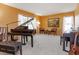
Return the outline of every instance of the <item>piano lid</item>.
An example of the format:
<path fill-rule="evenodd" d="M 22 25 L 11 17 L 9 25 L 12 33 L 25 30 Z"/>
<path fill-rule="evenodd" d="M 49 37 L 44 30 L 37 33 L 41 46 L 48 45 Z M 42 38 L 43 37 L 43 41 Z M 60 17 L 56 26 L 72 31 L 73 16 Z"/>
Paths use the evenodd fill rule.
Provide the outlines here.
<path fill-rule="evenodd" d="M 31 18 L 31 19 L 27 21 L 15 28 L 15 29 L 21 27 L 25 25 L 35 19 L 33 18 Z"/>

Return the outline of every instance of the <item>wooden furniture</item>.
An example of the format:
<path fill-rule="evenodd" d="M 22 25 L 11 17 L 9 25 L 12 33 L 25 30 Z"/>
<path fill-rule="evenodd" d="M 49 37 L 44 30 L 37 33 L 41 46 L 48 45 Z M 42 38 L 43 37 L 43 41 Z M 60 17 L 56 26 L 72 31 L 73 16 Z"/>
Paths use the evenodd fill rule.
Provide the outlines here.
<path fill-rule="evenodd" d="M 63 40 L 63 36 L 60 36 L 60 45 L 62 45 Z"/>
<path fill-rule="evenodd" d="M 3 39 L 3 35 L 4 34 L 0 33 L 0 43 Z"/>
<path fill-rule="evenodd" d="M 45 34 L 51 34 L 51 31 L 49 30 L 45 30 Z"/>
<path fill-rule="evenodd" d="M 68 52 L 66 49 L 67 43 L 70 42 L 70 47 L 69 47 L 71 50 L 71 45 L 74 41 L 75 35 L 76 34 L 72 32 L 70 33 L 64 33 L 63 35 L 63 39 L 62 37 L 63 41 L 62 39 L 63 43 L 63 51 L 67 51 Z"/>
<path fill-rule="evenodd" d="M 5 42 L 0 42 L 0 50 L 1 52 L 5 52 L 9 53 L 16 54 L 19 49 L 20 51 L 20 55 L 22 55 L 22 46 L 21 42 L 15 42 L 11 41 L 7 41 Z"/>
<path fill-rule="evenodd" d="M 79 55 L 79 32 L 76 32 L 75 34 L 75 38 L 73 43 L 71 45 L 70 52 L 69 50 L 69 55 Z"/>
<path fill-rule="evenodd" d="M 6 39 L 7 31 L 6 29 L 8 28 L 4 27 L 0 27 L 0 41 L 2 41 Z"/>
<path fill-rule="evenodd" d="M 56 35 L 57 33 L 57 27 L 53 27 L 52 29 L 47 28 L 49 29 L 40 29 L 40 33 L 45 34 L 51 34 Z"/>
<path fill-rule="evenodd" d="M 15 39 L 14 39 L 14 36 L 22 36 L 23 38 L 21 38 L 21 41 L 24 46 L 26 44 L 26 41 L 27 41 L 27 36 L 30 36 L 31 37 L 31 47 L 33 47 L 33 35 L 29 33 L 26 34 L 25 33 L 12 33 L 12 32 L 9 32 L 8 35 L 10 35 L 11 36 L 11 40 L 14 41 Z M 25 37 L 26 37 L 26 40 L 25 40 Z M 24 39 L 23 38 L 24 38 Z M 24 41 L 24 42 L 23 42 Z"/>
<path fill-rule="evenodd" d="M 39 29 L 41 34 L 45 34 L 45 30 L 41 28 Z"/>
<path fill-rule="evenodd" d="M 25 45 L 27 40 L 28 41 L 27 36 L 30 36 L 31 37 L 31 47 L 33 47 L 33 34 L 35 34 L 36 33 L 36 30 L 35 29 L 29 29 L 28 26 L 24 26 L 33 20 L 35 20 L 32 18 L 27 21 L 21 24 L 22 24 L 13 29 L 11 29 L 11 32 L 8 32 L 8 30 L 7 31 L 8 33 L 6 34 L 11 36 L 11 39 L 12 41 L 17 41 L 14 39 L 14 36 L 21 36 L 21 42 Z M 7 28 L 8 28 L 8 25 L 18 22 L 16 21 L 16 22 L 14 22 L 7 24 Z M 7 36 L 7 39 L 8 39 L 8 36 Z M 23 43 L 23 40 L 24 40 L 24 43 Z M 33 26 L 33 25 L 32 25 Z M 34 28 L 34 27 L 33 27 Z M 25 40 L 26 39 L 26 40 Z"/>
<path fill-rule="evenodd" d="M 57 34 L 57 27 L 55 27 L 51 29 L 51 33 L 55 35 Z"/>

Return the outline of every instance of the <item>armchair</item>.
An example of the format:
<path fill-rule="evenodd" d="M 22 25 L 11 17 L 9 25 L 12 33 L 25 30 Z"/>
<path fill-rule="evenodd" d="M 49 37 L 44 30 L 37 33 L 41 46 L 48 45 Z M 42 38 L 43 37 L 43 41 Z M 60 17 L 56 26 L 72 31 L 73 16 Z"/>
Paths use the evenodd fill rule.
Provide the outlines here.
<path fill-rule="evenodd" d="M 51 29 L 51 34 L 52 32 L 55 36 L 57 33 L 57 27 L 55 27 Z"/>

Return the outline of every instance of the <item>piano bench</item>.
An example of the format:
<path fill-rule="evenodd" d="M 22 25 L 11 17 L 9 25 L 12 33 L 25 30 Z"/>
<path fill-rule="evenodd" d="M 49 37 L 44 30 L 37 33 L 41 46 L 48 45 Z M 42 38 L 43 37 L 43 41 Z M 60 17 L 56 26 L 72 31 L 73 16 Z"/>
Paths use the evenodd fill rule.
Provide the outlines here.
<path fill-rule="evenodd" d="M 0 42 L 0 51 L 3 52 L 10 53 L 15 55 L 18 50 L 20 50 L 20 55 L 22 55 L 22 46 L 21 42 L 18 42 L 8 41 L 6 42 Z"/>

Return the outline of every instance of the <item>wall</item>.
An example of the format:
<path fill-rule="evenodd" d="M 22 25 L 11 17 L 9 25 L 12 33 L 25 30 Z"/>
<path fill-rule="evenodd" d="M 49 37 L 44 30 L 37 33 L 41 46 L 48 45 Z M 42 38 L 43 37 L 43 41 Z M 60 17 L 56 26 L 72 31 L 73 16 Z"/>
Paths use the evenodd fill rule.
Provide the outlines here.
<path fill-rule="evenodd" d="M 35 15 L 29 12 L 25 11 L 15 8 L 5 5 L 0 3 L 0 26 L 6 26 L 6 24 L 16 21 L 18 21 L 18 14 L 21 14 L 25 16 L 33 16 Z M 13 28 L 17 26 L 17 22 L 16 24 L 9 25 L 9 28 Z"/>
<path fill-rule="evenodd" d="M 77 4 L 75 11 L 75 30 L 78 30 L 79 26 L 79 4 Z"/>
<path fill-rule="evenodd" d="M 41 20 L 40 17 L 40 16 L 35 15 L 37 21 L 39 21 L 41 23 L 41 21 L 39 20 Z M 38 24 L 40 25 L 38 26 L 36 32 L 37 30 L 37 35 L 39 33 L 39 29 L 41 24 Z"/>
<path fill-rule="evenodd" d="M 61 34 L 62 32 L 63 19 L 64 16 L 74 16 L 74 11 L 71 12 L 63 13 L 50 15 L 46 16 L 42 16 L 40 17 L 40 21 L 41 25 L 40 23 L 40 28 L 47 29 L 51 29 L 53 27 L 48 27 L 48 19 L 51 18 L 59 18 L 60 22 L 59 20 L 59 27 L 57 28 L 58 30 L 57 29 L 57 34 Z"/>
<path fill-rule="evenodd" d="M 37 19 L 38 20 L 40 21 L 40 28 L 49 29 L 47 28 L 51 29 L 51 27 L 48 27 L 47 23 L 48 24 L 47 22 L 49 18 L 54 18 L 57 17 L 55 18 L 59 17 L 60 19 L 60 24 L 58 28 L 58 34 L 60 34 L 62 30 L 62 21 L 64 16 L 73 16 L 74 14 L 74 12 L 62 13 L 53 15 L 43 16 L 39 16 L 35 15 L 32 13 L 25 11 L 15 8 L 5 5 L 0 3 L 0 26 L 6 26 L 6 24 L 13 22 L 18 20 L 18 14 L 21 14 L 25 16 L 35 16 Z M 17 22 L 16 24 L 13 24 L 9 26 L 9 28 L 13 28 L 17 26 Z M 37 31 L 38 33 L 39 31 L 39 26 Z"/>

